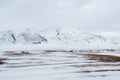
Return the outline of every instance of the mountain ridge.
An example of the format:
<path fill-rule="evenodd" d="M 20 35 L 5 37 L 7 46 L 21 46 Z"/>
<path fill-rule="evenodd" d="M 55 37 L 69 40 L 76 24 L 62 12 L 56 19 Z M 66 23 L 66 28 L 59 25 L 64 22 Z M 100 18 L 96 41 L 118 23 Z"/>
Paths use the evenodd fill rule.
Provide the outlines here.
<path fill-rule="evenodd" d="M 10 43 L 15 44 L 19 43 L 26 44 L 42 44 L 40 43 L 45 42 L 50 43 L 48 42 L 57 43 L 72 44 L 76 44 L 80 45 L 78 44 L 85 45 L 83 44 L 96 45 L 100 45 L 109 44 L 116 45 L 120 45 L 120 40 L 118 39 L 110 39 L 106 37 L 100 35 L 88 33 L 81 33 L 79 29 L 75 28 L 76 29 L 71 28 L 73 29 L 60 27 L 58 28 L 53 28 L 42 31 L 37 32 L 37 31 L 32 30 L 28 29 L 26 29 L 19 31 L 20 30 L 16 31 L 12 30 L 5 31 L 1 31 L 0 34 L 0 44 L 7 44 L 5 43 L 9 44 L 8 43 L 12 44 Z"/>

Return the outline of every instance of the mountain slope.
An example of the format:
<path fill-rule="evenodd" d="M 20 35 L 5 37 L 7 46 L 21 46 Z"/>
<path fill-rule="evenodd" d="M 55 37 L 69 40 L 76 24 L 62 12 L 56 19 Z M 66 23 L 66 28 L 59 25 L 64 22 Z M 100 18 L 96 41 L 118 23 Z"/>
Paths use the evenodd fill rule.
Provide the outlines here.
<path fill-rule="evenodd" d="M 0 44 L 13 43 L 22 43 L 24 44 L 29 43 L 33 43 L 31 44 L 35 43 L 33 44 L 38 43 L 40 43 L 48 40 L 46 40 L 46 39 L 39 34 L 33 31 L 26 29 L 27 30 L 19 31 L 20 32 L 16 31 L 16 32 L 11 30 L 9 31 L 4 31 L 0 32 Z"/>
<path fill-rule="evenodd" d="M 38 32 L 27 29 L 19 31 L 14 31 L 10 30 L 8 31 L 4 31 L 0 32 L 0 44 L 12 43 L 12 44 L 16 43 L 17 45 L 17 43 L 28 44 L 39 44 L 43 42 L 52 43 L 63 44 L 78 45 L 120 45 L 120 39 L 116 39 L 104 37 L 103 36 L 89 33 L 81 33 L 81 31 L 77 28 L 65 28 L 59 27 L 61 28 L 54 28 L 45 30 Z"/>
<path fill-rule="evenodd" d="M 43 35 L 49 40 L 47 41 L 57 42 L 61 42 L 70 44 L 74 43 L 73 44 L 75 43 L 76 44 L 97 44 L 104 43 L 108 43 L 108 39 L 102 36 L 88 33 L 81 33 L 79 29 L 75 29 L 71 28 L 73 29 L 68 28 L 70 29 L 66 28 L 56 28 L 52 29 L 44 31 L 44 34 Z"/>

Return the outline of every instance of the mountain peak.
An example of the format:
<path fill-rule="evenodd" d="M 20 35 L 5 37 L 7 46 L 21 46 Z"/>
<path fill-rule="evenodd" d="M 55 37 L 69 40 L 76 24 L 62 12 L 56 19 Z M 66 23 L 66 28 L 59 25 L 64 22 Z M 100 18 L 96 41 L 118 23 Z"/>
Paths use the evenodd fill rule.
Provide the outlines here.
<path fill-rule="evenodd" d="M 46 42 L 61 43 L 61 42 L 67 44 L 65 43 L 70 44 L 80 45 L 89 44 L 93 44 L 97 45 L 102 44 L 100 45 L 105 44 L 110 44 L 119 45 L 120 43 L 120 39 L 110 39 L 106 37 L 102 37 L 104 36 L 88 33 L 81 33 L 81 31 L 77 28 L 71 28 L 57 27 L 59 28 L 54 28 L 45 30 L 41 32 L 37 32 L 29 29 L 28 28 L 21 30 L 17 30 L 19 31 L 15 30 L 15 31 L 13 30 L 4 31 L 0 32 L 0 44 L 12 43 L 12 44 L 16 43 L 15 44 L 19 43 L 26 44 L 39 44 L 43 42 Z"/>
<path fill-rule="evenodd" d="M 14 31 L 10 30 L 8 31 L 4 31 L 0 32 L 1 33 L 0 38 L 0 42 L 1 44 L 10 43 L 24 43 L 22 44 L 31 43 L 40 43 L 48 40 L 45 39 L 45 38 L 36 32 L 33 31 L 29 29 L 25 29 L 21 31 L 20 30 L 18 31 Z"/>

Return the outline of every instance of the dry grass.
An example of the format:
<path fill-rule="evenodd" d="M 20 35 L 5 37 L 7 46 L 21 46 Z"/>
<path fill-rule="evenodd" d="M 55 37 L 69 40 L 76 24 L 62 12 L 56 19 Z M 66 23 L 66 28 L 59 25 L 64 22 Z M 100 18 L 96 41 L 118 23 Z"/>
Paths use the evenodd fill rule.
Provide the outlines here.
<path fill-rule="evenodd" d="M 46 52 L 75 52 L 72 50 L 43 50 Z"/>
<path fill-rule="evenodd" d="M 116 71 L 120 71 L 120 69 L 108 69 L 104 70 L 94 70 L 82 71 L 76 73 L 85 73 L 98 72 L 111 72 Z"/>
<path fill-rule="evenodd" d="M 85 54 L 85 57 L 86 55 L 88 59 L 92 60 L 96 60 L 104 62 L 120 62 L 120 57 L 119 56 L 107 55 L 94 54 Z"/>
<path fill-rule="evenodd" d="M 95 77 L 93 78 L 100 77 L 106 77 L 108 75 L 87 75 L 87 77 Z"/>
<path fill-rule="evenodd" d="M 32 54 L 27 51 L 23 51 L 19 53 L 8 53 L 4 55 L 6 56 L 23 56 L 30 55 Z"/>
<path fill-rule="evenodd" d="M 108 66 L 120 66 L 120 64 L 85 64 L 81 65 L 77 64 L 78 65 L 71 65 L 69 66 L 76 67 L 95 67 Z"/>
<path fill-rule="evenodd" d="M 0 58 L 0 65 L 4 64 L 5 63 L 4 60 L 9 60 L 6 58 Z"/>

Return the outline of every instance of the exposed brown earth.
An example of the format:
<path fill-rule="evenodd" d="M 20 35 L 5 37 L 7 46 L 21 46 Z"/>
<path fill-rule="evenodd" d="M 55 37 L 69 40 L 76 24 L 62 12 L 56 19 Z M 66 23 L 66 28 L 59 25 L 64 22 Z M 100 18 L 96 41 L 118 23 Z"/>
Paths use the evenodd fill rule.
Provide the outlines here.
<path fill-rule="evenodd" d="M 46 52 L 75 52 L 72 50 L 43 50 Z"/>
<path fill-rule="evenodd" d="M 6 56 L 23 56 L 30 55 L 32 54 L 27 51 L 21 51 L 23 52 L 15 53 L 9 53 L 3 54 Z"/>
<path fill-rule="evenodd" d="M 94 67 L 107 66 L 120 66 L 120 64 L 85 64 L 81 65 L 71 65 L 69 66 L 76 67 Z"/>
<path fill-rule="evenodd" d="M 85 73 L 98 72 L 105 72 L 116 71 L 120 71 L 120 69 L 108 69 L 104 70 L 94 70 L 82 71 L 76 73 Z"/>
<path fill-rule="evenodd" d="M 108 75 L 89 75 L 86 77 L 96 77 L 94 78 L 99 77 L 106 77 Z"/>
<path fill-rule="evenodd" d="M 119 56 L 107 55 L 95 54 L 84 54 L 88 59 L 92 60 L 96 60 L 104 62 L 120 62 L 120 57 Z"/>
<path fill-rule="evenodd" d="M 5 63 L 4 60 L 9 60 L 6 58 L 0 58 L 0 65 L 4 64 Z"/>

